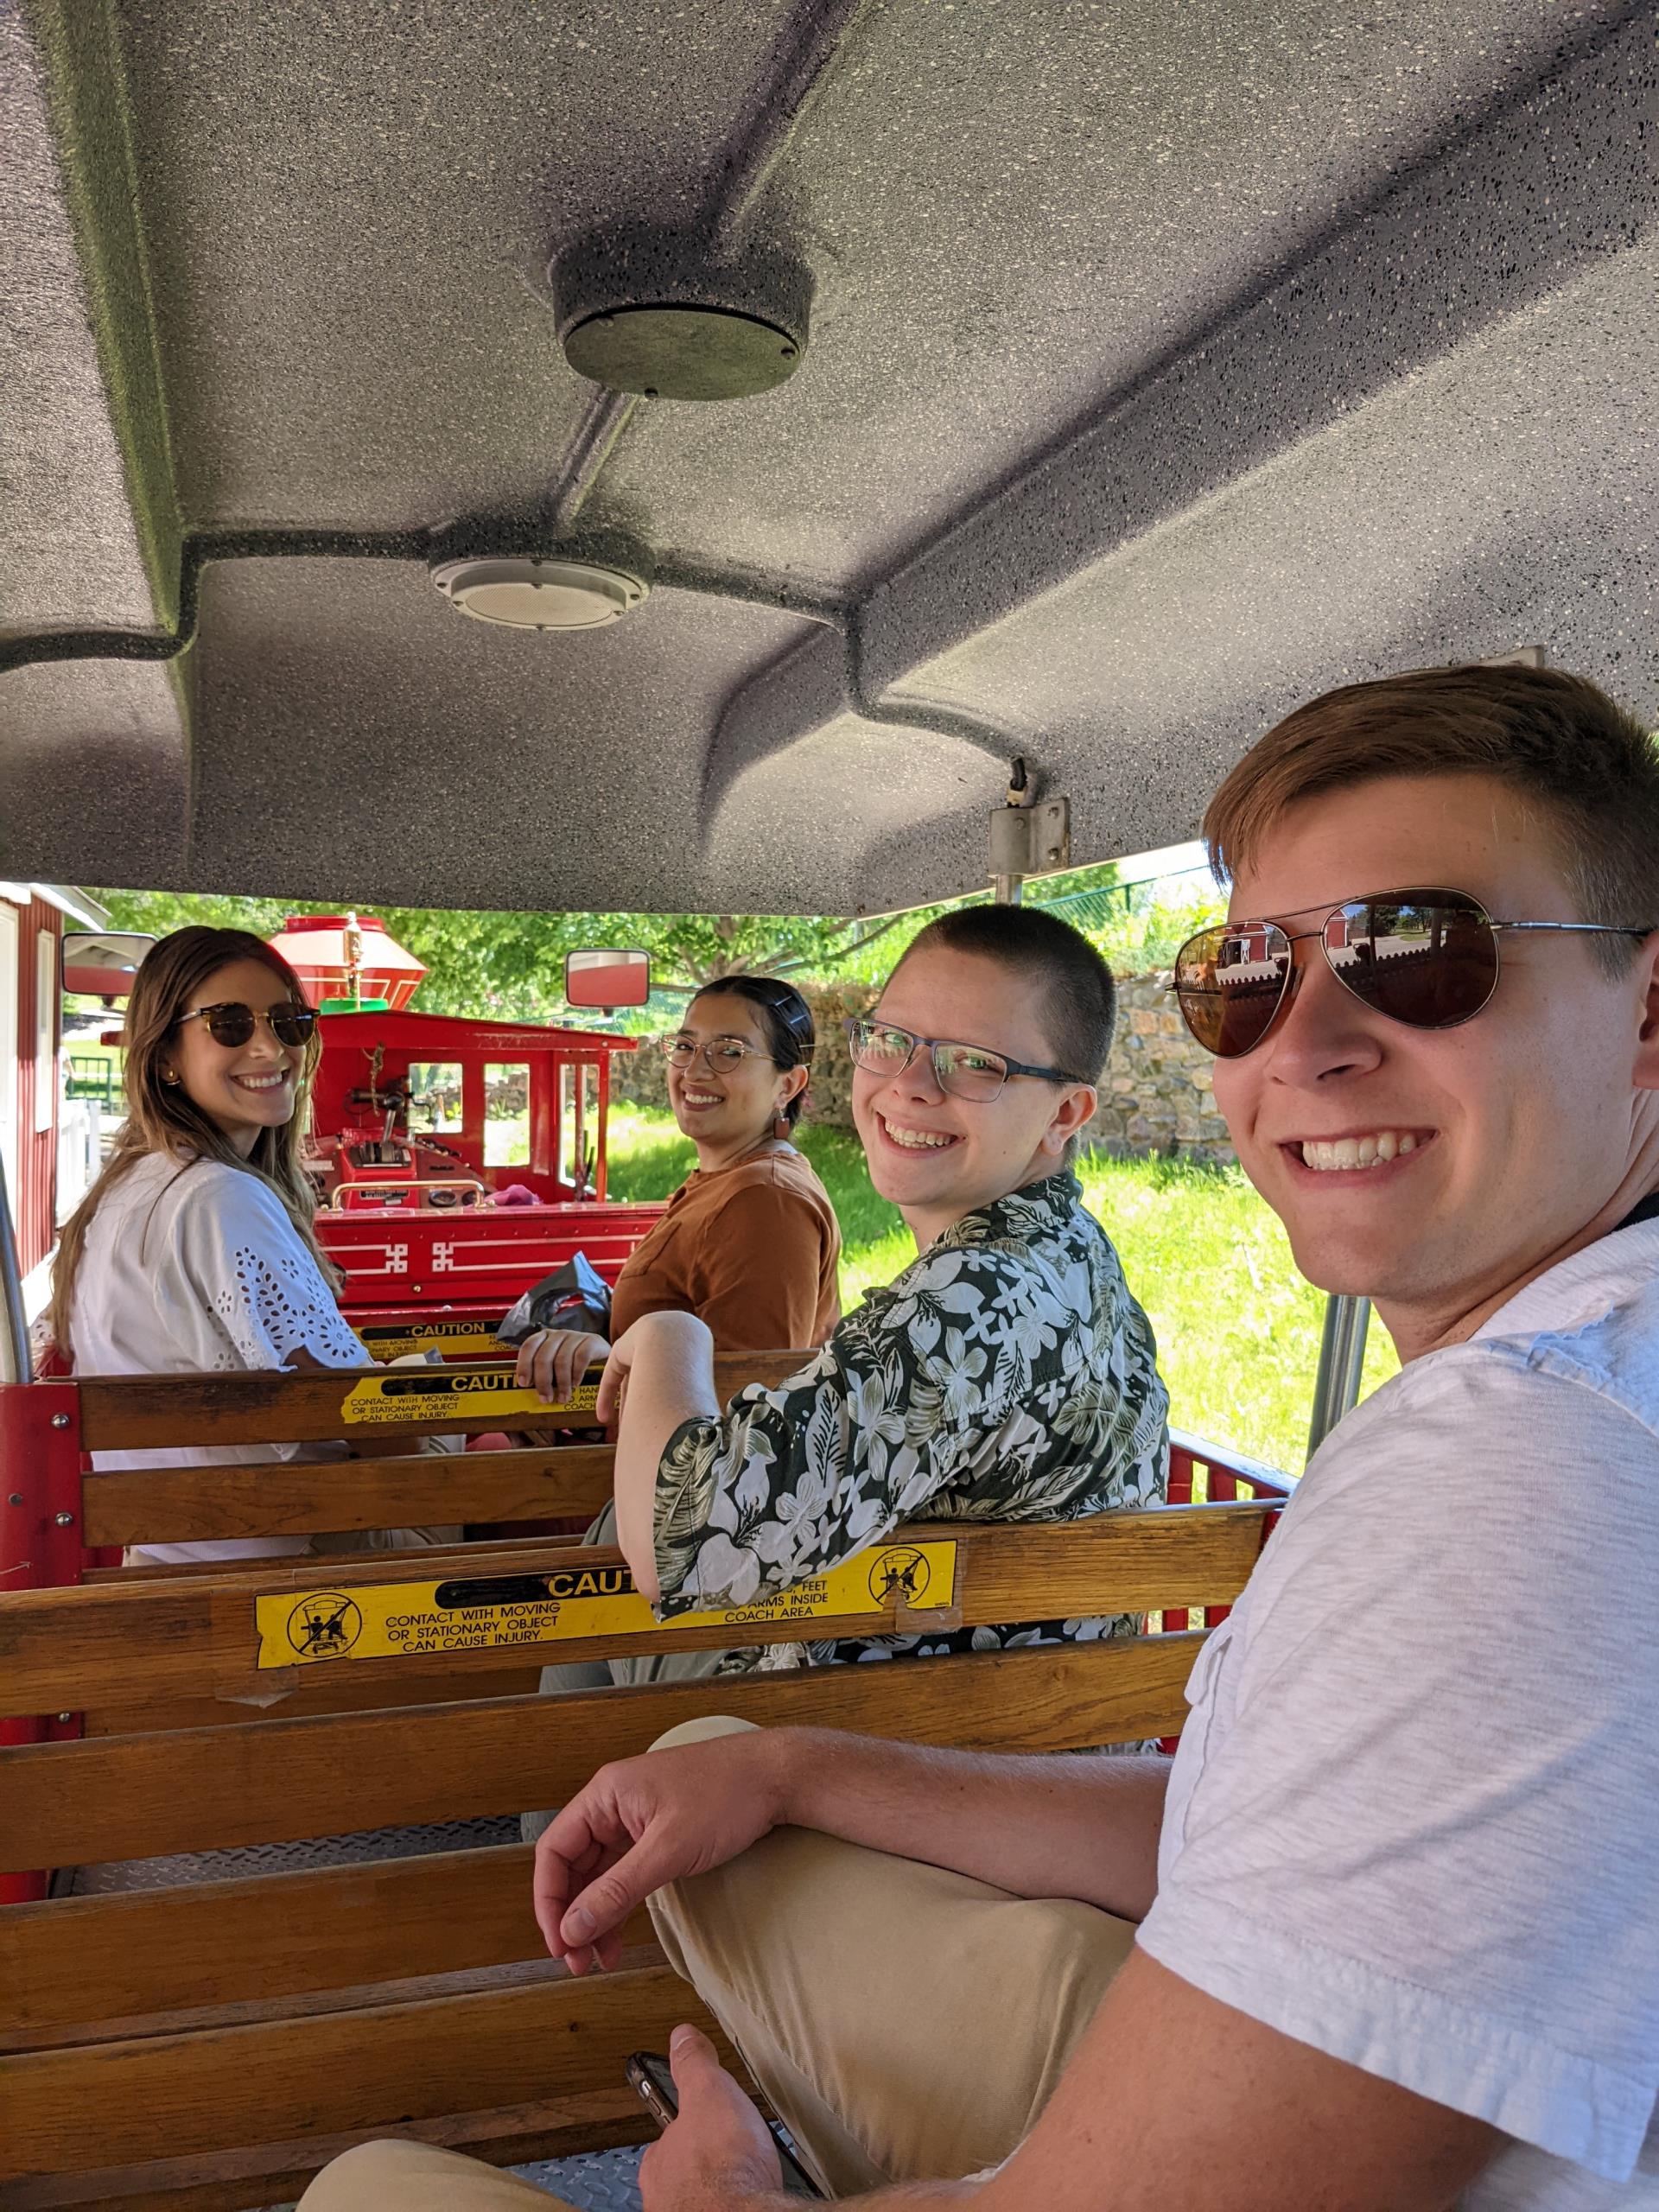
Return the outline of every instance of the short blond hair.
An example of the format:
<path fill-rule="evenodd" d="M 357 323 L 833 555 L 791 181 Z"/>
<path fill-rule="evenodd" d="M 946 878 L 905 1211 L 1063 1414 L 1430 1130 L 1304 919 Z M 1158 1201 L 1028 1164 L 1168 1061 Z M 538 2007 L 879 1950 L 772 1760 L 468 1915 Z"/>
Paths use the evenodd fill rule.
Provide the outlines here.
<path fill-rule="evenodd" d="M 1270 830 L 1287 809 L 1306 799 L 1384 777 L 1466 773 L 1488 774 L 1536 804 L 1549 828 L 1580 919 L 1643 931 L 1659 925 L 1659 748 L 1641 722 L 1588 680 L 1563 671 L 1517 665 L 1470 664 L 1418 671 L 1332 690 L 1294 710 L 1259 741 L 1228 775 L 1206 808 L 1202 830 L 1217 878 L 1229 879 L 1253 863 Z M 1611 974 L 1620 972 L 1636 955 L 1631 938 L 1595 938 L 1597 954 Z"/>

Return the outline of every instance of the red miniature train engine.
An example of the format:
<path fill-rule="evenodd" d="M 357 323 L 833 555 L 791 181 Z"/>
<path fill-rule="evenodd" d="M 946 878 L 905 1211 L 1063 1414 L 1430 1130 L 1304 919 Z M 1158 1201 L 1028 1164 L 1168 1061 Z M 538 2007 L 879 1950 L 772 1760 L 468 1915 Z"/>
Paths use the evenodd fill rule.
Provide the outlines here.
<path fill-rule="evenodd" d="M 346 1275 L 340 1304 L 355 1320 L 430 1305 L 456 1314 L 499 1315 L 531 1284 L 581 1250 L 608 1281 L 664 1210 L 607 1201 L 607 1159 L 612 1058 L 635 1050 L 633 1038 L 560 1027 L 513 1024 L 411 1012 L 406 1003 L 423 972 L 371 916 L 292 918 L 277 942 L 321 1012 L 322 1054 L 314 1089 L 306 1164 L 319 1189 L 318 1241 Z"/>

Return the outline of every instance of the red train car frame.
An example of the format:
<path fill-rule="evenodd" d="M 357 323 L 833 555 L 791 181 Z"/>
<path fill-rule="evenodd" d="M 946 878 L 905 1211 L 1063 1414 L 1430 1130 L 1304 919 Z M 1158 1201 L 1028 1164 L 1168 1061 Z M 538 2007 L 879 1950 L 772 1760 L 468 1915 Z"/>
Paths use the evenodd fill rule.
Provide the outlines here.
<path fill-rule="evenodd" d="M 612 1203 L 606 1193 L 612 1059 L 636 1049 L 632 1038 L 569 1028 L 502 1023 L 391 1009 L 324 1013 L 307 1163 L 321 1191 L 318 1240 L 346 1276 L 340 1302 L 349 1317 L 365 1325 L 425 1306 L 460 1318 L 498 1318 L 527 1287 L 580 1250 L 611 1281 L 634 1246 L 663 1216 L 663 1206 Z"/>

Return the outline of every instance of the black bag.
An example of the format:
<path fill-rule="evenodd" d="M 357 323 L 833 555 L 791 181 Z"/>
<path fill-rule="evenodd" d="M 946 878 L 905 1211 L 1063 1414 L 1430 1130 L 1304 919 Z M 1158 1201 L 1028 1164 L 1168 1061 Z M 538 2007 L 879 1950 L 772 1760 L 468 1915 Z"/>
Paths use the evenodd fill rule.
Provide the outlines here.
<path fill-rule="evenodd" d="M 578 1251 L 572 1259 L 538 1282 L 515 1303 L 496 1331 L 497 1341 L 514 1348 L 537 1332 L 543 1329 L 588 1331 L 609 1341 L 611 1325 L 611 1289 L 584 1255 Z"/>

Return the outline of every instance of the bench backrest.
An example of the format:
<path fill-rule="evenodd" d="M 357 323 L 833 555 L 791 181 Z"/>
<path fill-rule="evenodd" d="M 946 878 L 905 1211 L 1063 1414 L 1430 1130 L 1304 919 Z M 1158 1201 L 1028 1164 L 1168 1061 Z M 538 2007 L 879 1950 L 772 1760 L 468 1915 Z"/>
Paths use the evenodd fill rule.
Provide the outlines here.
<path fill-rule="evenodd" d="M 569 1981 L 546 1958 L 529 1908 L 527 1851 L 495 1847 L 0 1910 L 0 2207 L 112 2202 L 223 2212 L 289 2195 L 334 2151 L 390 2126 L 505 2160 L 637 2138 L 642 2116 L 620 2083 L 622 2057 L 699 2010 L 638 1929 L 626 1972 L 596 1983 Z M 485 1698 L 289 1718 L 289 1705 L 224 1725 L 0 1748 L 0 1866 L 16 1870 L 249 1846 L 503 1813 L 564 1801 L 607 1759 L 645 1749 L 664 1728 L 702 1712 L 855 1729 L 923 1741 L 1035 1752 L 1173 1733 L 1197 1632 L 542 1698 Z M 262 1696 L 283 1681 L 399 1675 L 412 1695 L 434 1677 L 488 1684 L 499 1649 L 353 1657 L 353 1649 L 261 1668 L 286 1611 L 344 1598 L 367 1618 L 410 1574 L 408 1555 L 354 1560 L 349 1584 L 323 1563 L 126 1579 L 17 1594 L 0 1604 L 0 1675 L 13 1699 L 107 1700 L 138 1684 L 162 1700 L 207 1683 L 219 1697 Z M 1271 1500 L 1106 1515 L 1065 1526 L 915 1526 L 867 1557 L 900 1571 L 866 1577 L 861 1611 L 814 1618 L 814 1633 L 1143 1611 L 1166 1617 L 1227 1606 L 1246 1580 L 1277 1503 Z M 504 1577 L 519 1586 L 618 1569 L 616 1554 L 537 1541 L 416 1556 L 428 1584 L 453 1567 L 475 1599 Z M 768 1618 L 575 1637 L 555 1646 L 568 1656 L 798 1637 L 801 1621 L 785 1604 Z"/>

